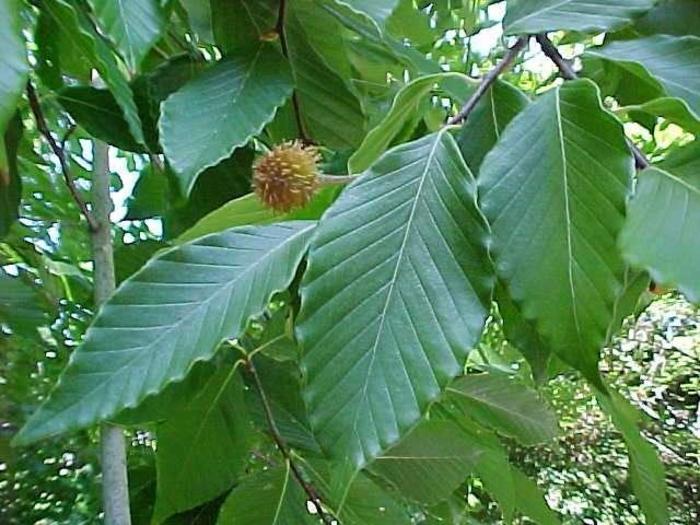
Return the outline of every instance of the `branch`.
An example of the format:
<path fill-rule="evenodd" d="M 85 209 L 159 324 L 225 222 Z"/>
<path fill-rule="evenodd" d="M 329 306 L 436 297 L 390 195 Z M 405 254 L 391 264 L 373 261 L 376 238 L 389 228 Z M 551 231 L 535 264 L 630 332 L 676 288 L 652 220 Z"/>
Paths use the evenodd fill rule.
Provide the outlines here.
<path fill-rule="evenodd" d="M 110 195 L 110 178 L 108 145 L 94 138 L 93 143 L 92 195 L 93 217 L 96 227 L 91 230 L 91 236 L 93 267 L 94 299 L 96 307 L 100 307 L 111 295 L 115 288 L 115 277 L 111 225 L 109 216 L 113 206 Z M 102 496 L 105 525 L 131 525 L 128 486 L 126 448 L 125 438 L 121 429 L 104 421 L 100 429 L 100 454 L 102 474 Z"/>
<path fill-rule="evenodd" d="M 280 0 L 279 4 L 278 17 L 276 27 L 276 31 L 279 35 L 282 52 L 285 58 L 289 59 L 289 51 L 286 36 L 285 26 L 286 4 L 286 0 Z M 305 144 L 309 144 L 312 142 L 306 133 L 304 125 L 302 121 L 299 100 L 296 88 L 292 94 L 291 100 L 292 100 L 293 111 L 298 129 L 299 135 Z"/>
<path fill-rule="evenodd" d="M 520 51 L 527 43 L 529 36 L 521 36 L 513 46 L 509 48 L 502 61 L 498 64 L 485 75 L 476 90 L 464 105 L 459 112 L 448 120 L 445 125 L 453 125 L 463 123 L 468 117 L 476 105 L 486 92 L 502 73 L 506 71 L 510 67 Z"/>
<path fill-rule="evenodd" d="M 29 80 L 26 89 L 30 107 L 35 119 L 38 129 L 48 143 L 52 151 L 59 160 L 64 180 L 73 199 L 76 203 L 81 212 L 85 217 L 88 223 L 90 230 L 94 232 L 98 229 L 98 225 L 93 217 L 75 185 L 75 182 L 70 172 L 64 149 L 59 145 L 51 134 L 47 124 L 39 102 L 35 88 Z"/>
<path fill-rule="evenodd" d="M 332 525 L 333 521 L 326 513 L 323 509 L 319 495 L 315 488 L 305 480 L 295 463 L 289 450 L 279 431 L 268 399 L 265 393 L 251 355 L 246 354 L 246 364 L 253 378 L 255 386 L 260 396 L 271 436 L 283 456 L 290 466 L 291 471 L 294 477 L 318 510 L 318 514 L 322 522 L 327 525 Z"/>
<path fill-rule="evenodd" d="M 562 77 L 568 80 L 574 80 L 579 78 L 569 62 L 562 56 L 546 34 L 542 33 L 535 36 L 545 55 L 556 65 L 559 70 Z M 650 162 L 646 157 L 629 138 L 626 137 L 626 141 L 631 152 L 635 160 L 635 165 L 638 170 L 643 170 L 650 166 Z"/>

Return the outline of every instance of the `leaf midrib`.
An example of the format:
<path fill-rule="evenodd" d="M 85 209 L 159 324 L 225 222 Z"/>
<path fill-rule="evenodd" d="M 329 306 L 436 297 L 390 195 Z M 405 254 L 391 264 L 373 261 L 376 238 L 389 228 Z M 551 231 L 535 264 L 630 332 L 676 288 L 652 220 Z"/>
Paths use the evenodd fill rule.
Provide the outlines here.
<path fill-rule="evenodd" d="M 569 285 L 571 296 L 572 312 L 578 340 L 581 344 L 581 330 L 578 316 L 577 305 L 573 274 L 573 254 L 572 229 L 573 229 L 569 197 L 568 167 L 566 153 L 563 130 L 560 102 L 560 89 L 558 86 L 555 90 L 555 105 L 557 121 L 557 129 L 560 146 L 562 165 L 565 212 L 566 218 L 567 247 L 568 259 L 567 264 Z"/>
<path fill-rule="evenodd" d="M 204 304 L 208 305 L 214 297 L 218 297 L 232 286 L 240 281 L 241 277 L 259 265 L 259 263 L 276 252 L 281 248 L 286 248 L 289 242 L 306 233 L 309 227 L 307 227 L 296 233 L 287 239 L 277 247 L 267 253 L 253 265 L 244 271 L 241 276 L 225 285 L 222 289 L 200 303 L 192 311 L 199 310 Z M 165 336 L 173 331 L 176 327 L 180 327 L 183 321 L 190 318 L 190 316 L 184 316 L 166 329 L 151 343 L 140 348 L 147 348 L 151 347 Z M 67 406 L 59 412 L 55 412 L 51 417 L 44 419 L 42 427 L 46 427 L 50 423 L 81 402 L 81 401 Z M 110 377 L 113 377 L 129 366 L 139 357 L 141 357 L 141 353 L 136 353 L 135 357 L 117 370 L 110 373 Z M 104 387 L 107 382 L 102 382 L 80 399 L 90 398 L 95 392 Z M 163 388 L 174 381 L 171 380 L 166 383 Z M 152 262 L 154 265 L 159 259 Z M 139 398 L 142 400 L 148 395 Z M 127 405 L 123 408 L 132 408 Z M 177 247 L 170 251 L 174 251 L 178 249 Z M 133 350 L 133 348 L 123 350 Z M 167 256 L 167 253 L 162 256 Z"/>
<path fill-rule="evenodd" d="M 403 258 L 407 242 L 416 213 L 417 207 L 429 169 L 432 164 L 437 148 L 441 141 L 445 131 L 443 130 L 436 134 L 435 141 L 426 160 L 425 167 L 421 175 L 419 184 L 409 216 L 406 222 L 406 230 L 399 249 L 396 261 L 396 265 L 390 283 L 383 309 L 380 315 L 380 323 L 377 329 L 375 340 L 371 352 L 371 357 L 364 383 L 361 392 L 360 402 L 358 403 L 353 420 L 353 432 L 359 437 L 357 430 L 357 423 L 361 405 L 366 396 L 369 380 L 372 374 L 375 359 L 379 342 L 382 334 L 387 312 L 392 299 L 399 271 Z"/>

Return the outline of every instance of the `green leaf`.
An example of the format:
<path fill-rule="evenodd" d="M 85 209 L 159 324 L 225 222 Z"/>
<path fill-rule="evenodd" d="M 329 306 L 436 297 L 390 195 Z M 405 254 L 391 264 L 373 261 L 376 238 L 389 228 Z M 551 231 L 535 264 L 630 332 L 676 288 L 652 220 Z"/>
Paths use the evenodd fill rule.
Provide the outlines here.
<path fill-rule="evenodd" d="M 497 142 L 502 132 L 514 117 L 527 106 L 529 100 L 525 94 L 514 86 L 502 81 L 497 81 L 486 93 L 473 110 L 468 119 L 463 125 L 457 140 L 464 158 L 468 166 L 477 174 L 486 155 Z"/>
<path fill-rule="evenodd" d="M 374 23 L 379 30 L 383 30 L 386 23 L 394 11 L 397 7 L 399 0 L 335 0 L 338 4 L 346 6 L 355 12 L 364 15 Z"/>
<path fill-rule="evenodd" d="M 337 473 L 338 464 L 319 460 L 312 460 L 303 462 L 303 469 L 308 474 L 312 484 L 321 494 L 321 498 L 343 525 L 404 525 L 410 520 L 403 502 L 398 501 L 388 494 L 384 487 L 362 473 L 355 473 L 344 488 L 342 496 L 343 502 L 333 498 L 330 482 Z"/>
<path fill-rule="evenodd" d="M 511 298 L 505 285 L 498 283 L 495 289 L 494 298 L 498 305 L 499 311 L 501 317 L 504 334 L 509 342 L 516 347 L 529 363 L 534 380 L 541 384 L 546 378 L 548 365 L 550 361 L 551 351 L 548 345 L 540 336 L 534 324 L 524 318 L 521 311 Z"/>
<path fill-rule="evenodd" d="M 312 426 L 320 442 L 333 456 L 345 458 L 359 469 L 410 430 L 451 379 L 461 372 L 468 352 L 480 336 L 487 313 L 493 281 L 484 244 L 486 225 L 475 204 L 473 177 L 461 157 L 453 138 L 444 130 L 388 151 L 373 167 L 349 186 L 324 216 L 314 239 L 301 289 L 302 305 L 296 333 L 304 351 L 303 365 L 307 383 L 305 394 Z"/>
<path fill-rule="evenodd" d="M 257 356 L 255 363 L 261 382 L 280 434 L 285 441 L 291 446 L 316 455 L 322 453 L 319 445 L 311 431 L 301 393 L 300 376 L 296 363 L 279 363 L 265 357 Z M 250 390 L 248 398 L 251 414 L 263 429 L 268 425 L 260 397 L 255 390 Z"/>
<path fill-rule="evenodd" d="M 514 484 L 515 490 L 517 508 L 525 515 L 539 525 L 559 525 L 561 522 L 558 516 L 547 504 L 543 494 L 537 484 L 516 468 L 511 467 L 511 473 Z"/>
<path fill-rule="evenodd" d="M 147 145 L 152 152 L 161 152 L 161 147 L 159 142 L 158 123 L 160 118 L 162 102 L 179 89 L 186 83 L 196 77 L 204 68 L 204 62 L 196 60 L 189 55 L 176 55 L 176 56 L 160 64 L 154 69 L 135 78 L 132 85 L 143 126 Z"/>
<path fill-rule="evenodd" d="M 675 164 L 677 157 L 671 156 L 667 162 L 649 168 L 640 173 L 635 194 L 629 205 L 629 216 L 622 233 L 620 244 L 625 257 L 633 266 L 646 269 L 654 281 L 663 285 L 677 286 L 692 302 L 700 302 L 700 248 L 697 241 L 697 226 L 700 222 L 700 168 L 700 148 L 696 142 L 677 152 L 683 155 L 691 154 L 695 165 L 693 169 L 684 169 L 682 165 Z"/>
<path fill-rule="evenodd" d="M 255 194 L 249 194 L 230 201 L 207 215 L 179 236 L 176 242 L 180 244 L 209 234 L 218 232 L 236 226 L 259 224 L 266 224 L 291 220 L 315 220 L 320 218 L 323 213 L 334 200 L 336 192 L 335 188 L 324 188 L 303 208 L 279 215 L 266 207 Z"/>
<path fill-rule="evenodd" d="M 132 72 L 137 70 L 142 60 L 159 38 L 165 27 L 166 22 L 158 0 L 88 0 L 100 27 L 113 42 L 121 53 Z"/>
<path fill-rule="evenodd" d="M 236 366 L 227 365 L 218 369 L 203 389 L 170 414 L 168 420 L 156 429 L 157 441 L 156 460 L 158 479 L 154 521 L 161 522 L 170 515 L 191 509 L 216 497 L 231 487 L 247 461 L 252 435 L 252 427 L 246 411 L 243 397 L 244 385 Z"/>
<path fill-rule="evenodd" d="M 609 397 L 604 394 L 597 394 L 598 403 L 603 410 L 609 414 L 617 429 L 621 432 L 627 446 L 630 459 L 630 476 L 634 490 L 649 525 L 664 525 L 669 523 L 668 506 L 666 495 L 667 489 L 666 485 L 664 467 L 655 449 L 641 434 L 637 426 L 639 417 L 637 410 L 617 392 L 610 390 Z"/>
<path fill-rule="evenodd" d="M 42 305 L 41 299 L 36 289 L 18 277 L 12 277 L 0 270 L 0 325 L 6 325 L 14 331 L 24 335 L 36 335 L 36 327 L 45 324 L 49 321 L 48 315 Z"/>
<path fill-rule="evenodd" d="M 349 160 L 349 168 L 351 172 L 358 173 L 365 171 L 391 146 L 402 131 L 411 134 L 422 118 L 424 111 L 420 110 L 422 102 L 426 102 L 426 98 L 441 82 L 450 78 L 463 81 L 466 85 L 470 83 L 469 78 L 458 72 L 446 72 L 424 76 L 413 80 L 402 87 L 394 98 L 392 105 L 385 117 L 369 132 L 358 149 Z"/>
<path fill-rule="evenodd" d="M 212 28 L 216 43 L 227 53 L 235 52 L 249 47 L 251 42 L 259 41 L 265 34 L 275 30 L 278 13 L 279 0 L 211 0 Z"/>
<path fill-rule="evenodd" d="M 661 117 L 683 128 L 690 133 L 696 134 L 700 134 L 700 117 L 691 110 L 687 103 L 683 100 L 678 98 L 662 97 L 647 101 L 641 104 L 629 105 L 619 109 L 618 112 L 623 112 L 628 114 L 634 119 L 634 112 L 640 112 L 658 117 Z"/>
<path fill-rule="evenodd" d="M 617 248 L 617 239 L 625 218 L 625 202 L 631 183 L 633 161 L 626 144 L 621 124 L 602 108 L 597 89 L 590 80 L 582 80 L 555 87 L 529 106 L 513 120 L 484 161 L 479 178 L 480 205 L 491 225 L 493 254 L 497 272 L 526 319 L 535 323 L 539 333 L 559 356 L 598 383 L 597 361 L 613 314 L 612 305 L 622 285 L 625 267 Z"/>
<path fill-rule="evenodd" d="M 183 379 L 195 362 L 211 359 L 222 339 L 240 335 L 249 318 L 263 311 L 272 293 L 287 288 L 305 251 L 314 223 L 301 221 L 262 227 L 242 227 L 206 237 L 163 253 L 122 285 L 102 308 L 49 398 L 31 418 L 15 439 L 18 444 L 25 444 L 52 435 L 85 427 L 113 416 L 125 408 L 138 406 L 146 396 L 160 392 L 167 384 Z"/>
<path fill-rule="evenodd" d="M 10 229 L 19 217 L 19 210 L 22 194 L 22 185 L 18 167 L 17 154 L 23 131 L 21 117 L 18 111 L 0 134 L 0 241 L 9 233 Z"/>
<path fill-rule="evenodd" d="M 642 17 L 636 20 L 633 27 L 634 32 L 639 35 L 665 34 L 672 35 L 691 35 L 700 36 L 700 11 L 697 0 L 666 0 L 659 3 Z"/>
<path fill-rule="evenodd" d="M 138 241 L 130 244 L 124 244 L 115 249 L 114 257 L 115 261 L 115 275 L 117 283 L 121 283 L 142 268 L 158 251 L 170 247 L 167 243 L 161 241 L 150 239 Z"/>
<path fill-rule="evenodd" d="M 298 102 L 305 132 L 316 142 L 334 149 L 346 149 L 358 147 L 365 135 L 366 122 L 362 107 L 356 95 L 346 83 L 346 79 L 340 76 L 313 44 L 315 40 L 309 35 L 321 30 L 317 25 L 314 17 L 303 16 L 309 12 L 304 9 L 305 4 L 292 3 L 287 14 L 286 31 L 289 50 L 289 57 L 296 85 Z M 342 45 L 336 40 L 333 45 Z"/>
<path fill-rule="evenodd" d="M 633 19 L 652 8 L 657 0 L 618 0 L 614 2 L 607 0 L 513 0 L 508 2 L 508 8 L 504 21 L 504 30 L 508 35 L 517 34 L 537 33 L 561 30 L 588 32 L 598 32 L 611 30 L 625 25 Z"/>
<path fill-rule="evenodd" d="M 446 499 L 458 488 L 477 463 L 481 452 L 480 447 L 473 445 L 466 435 L 455 425 L 446 421 L 427 421 L 419 426 L 383 455 L 377 458 L 370 469 L 382 476 L 395 485 L 402 495 L 423 503 L 434 504 Z"/>
<path fill-rule="evenodd" d="M 488 441 L 482 438 L 484 442 L 476 464 L 474 470 L 483 483 L 486 490 L 498 503 L 506 523 L 512 523 L 518 497 L 515 490 L 515 486 L 507 453 L 496 437 L 492 436 Z"/>
<path fill-rule="evenodd" d="M 317 524 L 319 519 L 308 513 L 306 505 L 306 495 L 292 474 L 289 462 L 285 467 L 271 469 L 257 473 L 246 479 L 231 492 L 221 509 L 217 525 L 292 525 Z"/>
<path fill-rule="evenodd" d="M 120 107 L 110 91 L 89 86 L 69 86 L 59 90 L 56 95 L 56 99 L 76 123 L 80 125 L 88 134 L 122 150 L 144 153 L 146 149 L 133 138 L 128 122 L 124 118 Z"/>
<path fill-rule="evenodd" d="M 223 358 L 218 357 L 222 354 L 218 354 L 210 361 L 202 361 L 195 363 L 182 381 L 170 383 L 158 394 L 146 398 L 135 407 L 126 409 L 110 420 L 118 425 L 141 427 L 155 423 L 161 423 L 167 420 L 175 413 L 201 393 L 211 381 L 219 368 L 226 365 Z"/>
<path fill-rule="evenodd" d="M 495 374 L 474 374 L 462 377 L 448 387 L 447 391 L 463 412 L 484 426 L 516 439 L 525 445 L 531 445 L 551 441 L 558 433 L 556 416 L 535 391 L 524 386 L 504 376 Z"/>
<path fill-rule="evenodd" d="M 640 39 L 625 41 L 616 41 L 599 48 L 591 48 L 586 52 L 589 56 L 604 60 L 613 61 L 644 84 L 655 85 L 669 96 L 684 100 L 694 115 L 695 120 L 700 120 L 700 62 L 696 59 L 700 54 L 700 37 L 692 36 L 679 37 L 664 35 L 658 35 Z"/>
<path fill-rule="evenodd" d="M 1 51 L 0 56 L 0 137 L 5 134 L 6 128 L 15 114 L 19 100 L 24 89 L 27 76 L 29 69 L 24 40 L 22 36 L 22 22 L 20 14 L 21 2 L 17 0 L 0 0 L 0 47 Z M 6 168 L 1 162 L 0 169 Z"/>
<path fill-rule="evenodd" d="M 65 0 L 48 0 L 42 3 L 42 8 L 52 17 L 59 31 L 60 38 L 64 38 L 71 42 L 72 46 L 81 53 L 90 64 L 99 72 L 100 76 L 112 93 L 127 123 L 132 136 L 140 144 L 145 143 L 137 108 L 130 86 L 109 46 L 95 30 L 84 13 Z"/>
<path fill-rule="evenodd" d="M 199 173 L 226 158 L 237 148 L 244 145 L 272 119 L 277 109 L 292 92 L 293 84 L 285 59 L 275 47 L 266 42 L 255 47 L 228 57 L 210 68 L 171 96 L 163 103 L 160 124 L 160 136 L 164 151 L 177 175 L 184 193 L 189 194 Z"/>

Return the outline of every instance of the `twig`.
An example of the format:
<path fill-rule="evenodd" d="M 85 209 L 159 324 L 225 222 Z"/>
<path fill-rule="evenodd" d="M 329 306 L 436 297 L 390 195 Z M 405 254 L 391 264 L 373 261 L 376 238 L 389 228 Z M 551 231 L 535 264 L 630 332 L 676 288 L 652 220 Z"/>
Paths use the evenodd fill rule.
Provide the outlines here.
<path fill-rule="evenodd" d="M 39 102 L 35 88 L 29 80 L 26 89 L 30 107 L 36 121 L 37 127 L 48 143 L 51 149 L 59 160 L 63 177 L 70 193 L 73 199 L 86 219 L 91 231 L 97 231 L 98 225 L 93 217 L 75 185 L 75 182 L 70 172 L 69 166 L 65 154 L 65 150 L 59 145 L 51 134 L 47 124 Z"/>
<path fill-rule="evenodd" d="M 536 39 L 544 53 L 557 67 L 562 77 L 568 80 L 574 80 L 579 78 L 570 63 L 562 56 L 546 34 L 537 34 Z M 626 142 L 634 157 L 636 167 L 639 171 L 650 167 L 650 162 L 646 157 L 632 141 L 626 137 Z"/>
<path fill-rule="evenodd" d="M 448 120 L 445 125 L 452 125 L 459 124 L 465 121 L 478 102 L 500 75 L 510 67 L 520 51 L 527 43 L 529 36 L 521 36 L 513 46 L 509 48 L 501 62 L 499 63 L 485 75 L 476 90 L 464 105 L 459 112 Z"/>
<path fill-rule="evenodd" d="M 253 378 L 255 386 L 260 396 L 271 436 L 284 458 L 289 463 L 291 471 L 297 481 L 318 510 L 318 514 L 323 523 L 327 525 L 332 525 L 333 521 L 322 508 L 321 501 L 318 493 L 312 485 L 306 481 L 293 460 L 292 455 L 288 449 L 285 442 L 280 433 L 273 415 L 272 410 L 266 395 L 252 358 L 246 354 L 246 364 Z"/>
<path fill-rule="evenodd" d="M 283 55 L 287 58 L 289 58 L 289 50 L 286 35 L 285 26 L 286 4 L 286 0 L 280 0 L 279 4 L 278 17 L 276 27 L 276 31 L 279 36 Z M 299 100 L 297 90 L 295 89 L 292 94 L 291 99 L 296 122 L 299 134 L 304 143 L 308 144 L 313 143 L 307 134 L 302 120 Z"/>

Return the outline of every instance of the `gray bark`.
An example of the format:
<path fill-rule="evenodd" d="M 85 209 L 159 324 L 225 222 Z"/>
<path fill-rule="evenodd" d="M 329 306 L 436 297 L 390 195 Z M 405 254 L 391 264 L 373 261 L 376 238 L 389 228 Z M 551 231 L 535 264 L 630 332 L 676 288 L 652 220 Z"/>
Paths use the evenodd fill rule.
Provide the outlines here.
<path fill-rule="evenodd" d="M 108 153 L 108 145 L 94 139 L 93 144 L 92 199 L 92 215 L 96 224 L 95 230 L 91 232 L 92 250 L 94 269 L 94 297 L 95 307 L 99 308 L 111 295 L 115 288 L 115 279 L 110 216 L 113 206 L 110 195 L 110 175 Z M 102 491 L 105 525 L 131 525 L 128 488 L 126 452 L 125 438 L 121 428 L 105 423 L 101 427 L 100 439 L 101 444 Z"/>

